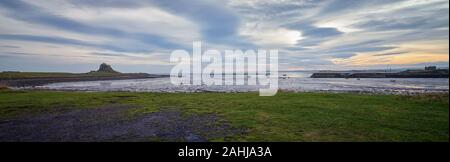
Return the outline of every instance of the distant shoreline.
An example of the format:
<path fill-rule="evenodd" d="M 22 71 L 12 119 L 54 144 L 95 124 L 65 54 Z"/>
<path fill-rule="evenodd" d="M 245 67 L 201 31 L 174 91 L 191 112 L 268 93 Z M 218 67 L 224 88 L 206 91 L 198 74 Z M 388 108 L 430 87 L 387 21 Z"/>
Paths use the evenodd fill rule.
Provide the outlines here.
<path fill-rule="evenodd" d="M 67 82 L 92 81 L 113 80 L 139 79 L 154 78 L 169 77 L 169 75 L 150 74 L 144 73 L 44 73 L 22 72 L 4 72 L 0 74 L 0 85 L 5 85 L 11 87 L 29 87 L 40 86 L 52 83 Z"/>
<path fill-rule="evenodd" d="M 423 70 L 408 70 L 397 72 L 321 72 L 313 73 L 310 78 L 448 78 L 449 76 L 449 70 L 447 69 L 434 69 L 430 70 L 427 69 Z"/>

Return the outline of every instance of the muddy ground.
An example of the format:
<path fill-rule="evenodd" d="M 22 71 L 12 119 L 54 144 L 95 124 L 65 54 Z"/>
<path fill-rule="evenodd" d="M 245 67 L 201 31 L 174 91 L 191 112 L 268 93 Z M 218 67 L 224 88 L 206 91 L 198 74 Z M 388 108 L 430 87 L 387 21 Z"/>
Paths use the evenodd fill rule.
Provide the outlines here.
<path fill-rule="evenodd" d="M 18 141 L 41 142 L 54 142 L 67 141 L 71 142 L 98 141 L 180 141 L 197 142 L 206 141 L 219 138 L 227 140 L 231 136 L 241 134 L 245 131 L 241 129 L 232 128 L 229 123 L 225 121 L 215 114 L 205 114 L 201 115 L 193 114 L 183 114 L 176 108 L 167 107 L 158 112 L 135 116 L 129 116 L 128 110 L 136 109 L 136 107 L 125 105 L 114 105 L 88 109 L 80 109 L 67 111 L 48 113 L 30 116 L 23 116 L 10 119 L 6 119 L 0 120 L 0 141 Z"/>

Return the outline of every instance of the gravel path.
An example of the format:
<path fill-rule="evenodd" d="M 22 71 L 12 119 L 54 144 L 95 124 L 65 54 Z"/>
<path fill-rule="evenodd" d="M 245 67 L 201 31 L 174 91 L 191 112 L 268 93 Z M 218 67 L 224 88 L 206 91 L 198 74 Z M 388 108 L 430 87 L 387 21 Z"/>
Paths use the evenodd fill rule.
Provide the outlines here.
<path fill-rule="evenodd" d="M 90 141 L 181 141 L 196 142 L 207 141 L 213 138 L 225 138 L 234 135 L 243 133 L 243 129 L 234 129 L 226 122 L 215 114 L 199 115 L 188 115 L 180 113 L 177 108 L 165 107 L 159 112 L 146 114 L 131 118 L 125 115 L 127 110 L 136 109 L 135 107 L 124 105 L 115 105 L 96 108 L 80 110 L 74 110 L 63 112 L 42 114 L 30 117 L 19 117 L 14 119 L 4 120 L 0 120 L 0 141 L 29 141 L 34 142 L 73 141 L 77 142 Z"/>

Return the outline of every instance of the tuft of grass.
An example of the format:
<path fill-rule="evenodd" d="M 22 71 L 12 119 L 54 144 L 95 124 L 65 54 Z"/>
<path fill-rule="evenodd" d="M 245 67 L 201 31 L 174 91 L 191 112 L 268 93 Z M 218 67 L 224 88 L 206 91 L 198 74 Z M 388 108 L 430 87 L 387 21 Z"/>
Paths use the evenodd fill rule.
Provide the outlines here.
<path fill-rule="evenodd" d="M 448 141 L 449 133 L 449 111 L 448 94 L 436 94 L 412 96 L 352 94 L 342 93 L 304 93 L 282 92 L 272 97 L 261 97 L 256 93 L 143 93 L 121 92 L 67 92 L 45 91 L 0 91 L 0 118 L 13 118 L 18 116 L 51 111 L 62 107 L 72 109 L 95 108 L 104 105 L 119 104 L 134 105 L 138 108 L 128 111 L 128 116 L 143 115 L 171 107 L 175 107 L 186 114 L 193 114 L 214 113 L 230 123 L 232 127 L 246 130 L 244 134 L 235 135 L 226 139 L 213 139 L 213 141 L 359 141 Z"/>

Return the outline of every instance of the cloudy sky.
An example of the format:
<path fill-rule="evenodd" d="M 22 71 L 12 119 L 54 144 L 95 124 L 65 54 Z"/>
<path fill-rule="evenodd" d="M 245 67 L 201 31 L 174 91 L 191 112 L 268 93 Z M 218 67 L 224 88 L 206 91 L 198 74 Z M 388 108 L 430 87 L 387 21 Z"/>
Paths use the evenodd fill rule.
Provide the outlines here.
<path fill-rule="evenodd" d="M 173 65 L 168 62 L 170 54 L 174 49 L 184 49 L 191 50 L 193 41 L 202 41 L 204 49 L 279 49 L 280 70 L 336 69 L 376 69 L 421 67 L 427 65 L 435 65 L 448 67 L 449 53 L 449 0 L 443 0 L 141 0 L 0 0 L 0 70 L 84 72 L 95 69 L 101 62 L 107 62 L 120 71 L 131 72 L 168 73 Z"/>

